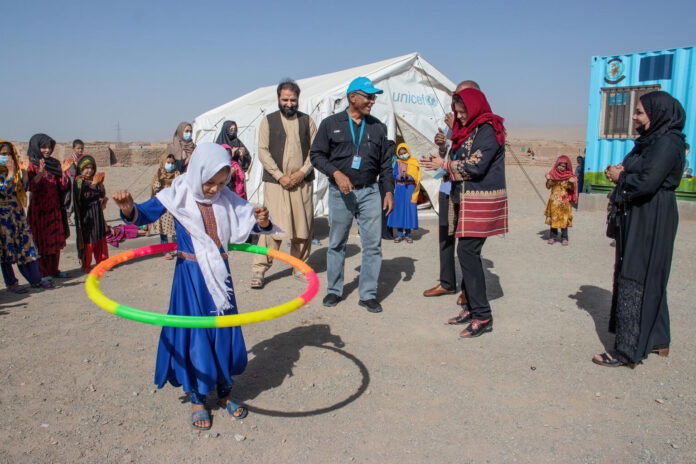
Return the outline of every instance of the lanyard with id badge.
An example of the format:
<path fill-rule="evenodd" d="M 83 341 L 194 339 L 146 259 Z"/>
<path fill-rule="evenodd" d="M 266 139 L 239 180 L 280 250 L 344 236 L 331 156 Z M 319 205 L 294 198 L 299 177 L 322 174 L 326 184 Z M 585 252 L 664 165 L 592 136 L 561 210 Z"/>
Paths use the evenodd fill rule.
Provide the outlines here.
<path fill-rule="evenodd" d="M 353 159 L 351 167 L 356 170 L 360 170 L 361 158 L 359 154 L 359 149 L 362 139 L 365 122 L 365 118 L 362 119 L 358 141 L 356 146 L 355 139 L 355 135 L 353 127 L 353 122 L 351 117 L 347 110 L 346 111 L 348 118 L 353 144 L 356 149 L 356 153 L 353 157 Z"/>

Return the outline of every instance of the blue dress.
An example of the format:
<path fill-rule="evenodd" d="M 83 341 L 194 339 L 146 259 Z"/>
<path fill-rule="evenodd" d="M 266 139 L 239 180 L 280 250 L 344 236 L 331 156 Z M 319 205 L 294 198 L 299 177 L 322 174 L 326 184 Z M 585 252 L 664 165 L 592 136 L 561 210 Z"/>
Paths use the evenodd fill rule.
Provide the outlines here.
<path fill-rule="evenodd" d="M 392 212 L 388 217 L 387 226 L 403 229 L 418 229 L 418 225 L 417 204 L 411 202 L 412 197 L 415 190 L 415 183 L 407 184 L 402 184 L 398 182 L 410 181 L 414 183 L 414 178 L 407 174 L 405 179 L 399 178 L 399 162 L 394 164 L 393 173 L 396 184 L 394 192 L 394 208 Z"/>
<path fill-rule="evenodd" d="M 233 384 L 231 376 L 240 374 L 245 370 L 247 363 L 247 353 L 241 329 L 239 326 L 222 328 L 189 328 L 162 327 L 157 354 L 155 374 L 155 383 L 160 389 L 168 382 L 176 387 L 183 386 L 183 392 L 195 391 L 204 396 L 213 391 L 217 384 L 226 385 Z M 174 273 L 168 314 L 187 316 L 215 316 L 216 309 L 197 262 L 178 257 Z M 135 205 L 137 212 L 133 221 L 137 226 L 153 223 L 168 210 L 154 197 L 144 203 Z M 193 254 L 194 250 L 190 235 L 175 218 L 175 225 L 178 251 Z M 223 315 L 238 314 L 234 293 L 232 288 L 230 299 L 232 309 L 225 311 Z M 229 273 L 229 264 L 224 262 Z M 259 232 L 256 225 L 254 232 Z"/>

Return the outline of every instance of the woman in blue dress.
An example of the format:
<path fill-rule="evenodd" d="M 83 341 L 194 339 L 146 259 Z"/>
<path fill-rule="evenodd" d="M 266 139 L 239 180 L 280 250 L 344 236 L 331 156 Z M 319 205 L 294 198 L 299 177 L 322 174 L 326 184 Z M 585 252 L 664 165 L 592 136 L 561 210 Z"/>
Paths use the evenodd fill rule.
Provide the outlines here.
<path fill-rule="evenodd" d="M 272 233 L 276 229 L 270 222 L 266 208 L 255 208 L 227 188 L 231 173 L 229 155 L 220 145 L 205 142 L 194 150 L 186 173 L 175 179 L 170 187 L 163 190 L 143 204 L 134 204 L 130 193 L 122 191 L 114 193 L 114 199 L 120 208 L 123 221 L 140 225 L 153 223 L 168 210 L 174 217 L 177 241 L 177 258 L 172 287 L 169 314 L 188 316 L 209 316 L 237 314 L 237 307 L 226 254 L 228 243 L 243 243 L 250 233 Z M 247 364 L 246 348 L 240 327 L 197 329 L 162 327 L 155 370 L 155 383 L 160 389 L 168 382 L 190 394 L 192 406 L 191 424 L 195 429 L 206 430 L 211 427 L 210 415 L 205 406 L 206 395 L 216 389 L 220 405 L 226 409 L 233 418 L 240 419 L 247 415 L 247 409 L 230 398 L 232 376 L 242 374 Z"/>
<path fill-rule="evenodd" d="M 5 283 L 8 290 L 14 293 L 28 293 L 26 287 L 20 285 L 14 273 L 12 265 L 16 264 L 20 272 L 29 282 L 33 288 L 53 288 L 52 281 L 42 280 L 38 264 L 38 255 L 31 231 L 24 210 L 27 204 L 27 196 L 25 188 L 26 172 L 23 171 L 19 162 L 16 150 L 13 144 L 4 140 L 0 140 L 0 265 Z"/>
<path fill-rule="evenodd" d="M 395 181 L 394 202 L 394 211 L 388 216 L 387 226 L 397 228 L 397 237 L 393 240 L 396 244 L 405 239 L 407 243 L 412 243 L 411 232 L 412 229 L 418 229 L 417 202 L 420 191 L 420 166 L 417 159 L 411 155 L 410 150 L 407 144 L 402 143 L 397 146 L 397 162 L 395 163 L 393 173 Z"/>

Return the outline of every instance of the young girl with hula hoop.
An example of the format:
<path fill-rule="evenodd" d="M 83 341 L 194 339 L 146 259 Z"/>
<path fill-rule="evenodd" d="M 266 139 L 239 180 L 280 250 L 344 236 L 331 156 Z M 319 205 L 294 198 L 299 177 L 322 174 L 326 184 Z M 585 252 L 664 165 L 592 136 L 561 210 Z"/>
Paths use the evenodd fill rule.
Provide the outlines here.
<path fill-rule="evenodd" d="M 229 156 L 225 149 L 213 142 L 198 145 L 192 154 L 186 173 L 176 178 L 170 188 L 163 189 L 154 197 L 142 204 L 134 204 L 131 194 L 125 191 L 118 191 L 112 196 L 120 208 L 123 221 L 140 225 L 154 222 L 167 211 L 174 215 L 177 241 L 177 256 L 168 314 L 188 316 L 210 316 L 236 314 L 237 308 L 227 258 L 227 243 L 244 243 L 250 233 L 273 233 L 278 229 L 270 223 L 267 208 L 255 208 L 226 187 L 231 175 Z M 247 408 L 231 399 L 232 376 L 241 374 L 247 365 L 247 354 L 240 326 L 219 328 L 195 328 L 163 327 L 158 348 L 154 382 L 160 389 L 168 382 L 190 394 L 191 404 L 191 425 L 197 430 L 208 430 L 211 426 L 211 419 L 205 403 L 206 395 L 216 389 L 219 403 L 236 420 L 247 416 Z"/>

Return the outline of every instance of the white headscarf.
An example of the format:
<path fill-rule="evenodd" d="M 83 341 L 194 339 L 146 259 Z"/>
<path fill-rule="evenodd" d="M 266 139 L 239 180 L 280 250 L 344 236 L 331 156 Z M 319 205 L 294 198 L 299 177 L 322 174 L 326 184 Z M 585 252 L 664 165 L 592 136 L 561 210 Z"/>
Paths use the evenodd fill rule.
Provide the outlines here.
<path fill-rule="evenodd" d="M 231 278 L 219 250 L 212 238 L 206 234 L 202 216 L 196 203 L 212 204 L 217 226 L 218 237 L 225 248 L 228 243 L 244 243 L 256 223 L 254 215 L 254 207 L 224 186 L 214 198 L 206 199 L 201 186 L 222 169 L 230 166 L 230 157 L 225 149 L 214 143 L 202 143 L 194 150 L 186 172 L 175 179 L 170 187 L 160 191 L 156 196 L 166 208 L 190 234 L 197 261 L 208 289 L 216 306 L 215 310 L 218 316 L 232 307 L 228 299 L 232 296 Z M 231 179 L 229 173 L 225 185 Z"/>

